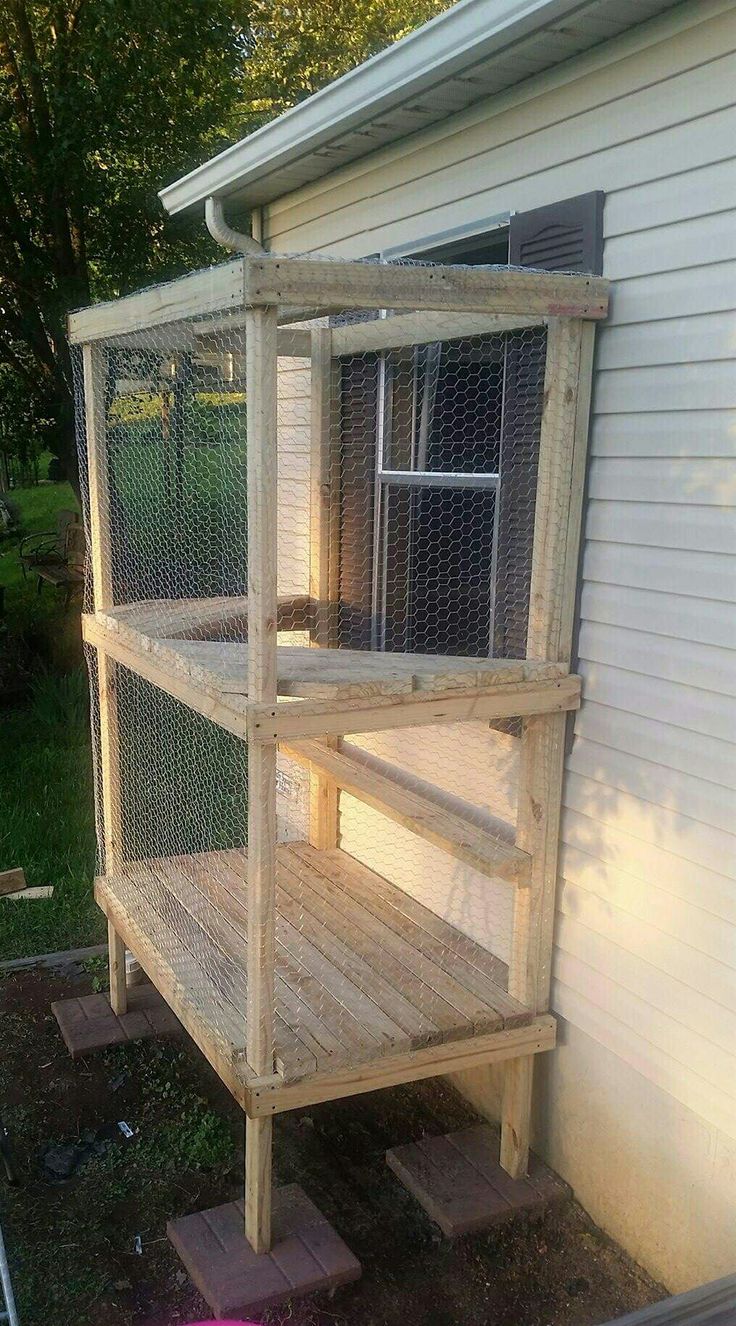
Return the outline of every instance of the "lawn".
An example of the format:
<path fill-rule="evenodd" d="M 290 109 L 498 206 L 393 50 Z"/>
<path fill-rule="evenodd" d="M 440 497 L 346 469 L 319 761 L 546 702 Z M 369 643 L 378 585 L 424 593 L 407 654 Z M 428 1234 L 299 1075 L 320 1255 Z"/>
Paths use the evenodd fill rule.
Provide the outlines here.
<path fill-rule="evenodd" d="M 38 596 L 34 580 L 24 580 L 18 560 L 19 537 L 6 541 L 0 552 L 0 585 L 5 587 L 6 623 L 0 623 L 0 648 L 14 671 L 16 659 L 23 689 L 22 699 L 0 710 L 0 870 L 23 866 L 29 885 L 54 884 L 52 900 L 0 903 L 0 960 L 97 942 L 104 930 L 91 893 L 95 849 L 87 681 L 82 664 L 78 608 L 65 611 L 59 596 L 48 587 Z M 54 529 L 57 510 L 76 506 L 71 488 L 65 484 L 41 484 L 36 487 L 15 490 L 10 497 L 21 513 L 22 533 Z"/>
<path fill-rule="evenodd" d="M 0 668 L 0 714 L 0 870 L 23 866 L 28 884 L 54 884 L 53 900 L 0 904 L 0 960 L 82 946 L 101 939 L 104 923 L 91 898 L 95 851 L 87 683 L 82 661 L 78 605 L 64 611 L 63 598 L 46 585 L 38 594 L 35 578 L 24 579 L 17 555 L 21 536 L 55 528 L 58 512 L 78 505 L 68 484 L 45 483 L 10 494 L 21 518 L 21 532 L 0 546 L 0 585 L 5 589 L 5 619 L 0 624 L 0 645 L 11 665 Z M 162 435 L 160 399 L 144 397 L 130 401 L 110 429 L 110 453 L 114 479 L 117 540 L 113 564 L 116 586 L 125 599 L 158 598 L 175 588 L 180 596 L 244 593 L 246 528 L 244 413 L 242 397 L 199 393 L 184 415 L 180 448 Z M 123 726 L 122 773 L 129 790 L 129 849 L 138 855 L 231 846 L 241 841 L 246 774 L 242 744 L 131 676 L 124 677 L 119 700 L 131 719 Z M 7 676 L 18 685 L 9 709 Z M 223 788 L 239 790 L 228 798 Z"/>
<path fill-rule="evenodd" d="M 24 579 L 18 555 L 21 538 L 35 532 L 54 531 L 58 514 L 61 510 L 78 510 L 78 503 L 70 485 L 66 483 L 40 483 L 35 487 L 15 489 L 7 496 L 20 514 L 21 527 L 19 535 L 0 540 L 0 585 L 5 591 L 5 621 L 10 637 L 22 636 L 32 648 L 47 657 L 49 649 L 53 657 L 58 650 L 60 637 L 64 638 L 64 651 L 72 657 L 71 646 L 78 637 L 76 614 L 64 614 L 62 598 L 48 585 L 38 594 L 35 579 Z"/>

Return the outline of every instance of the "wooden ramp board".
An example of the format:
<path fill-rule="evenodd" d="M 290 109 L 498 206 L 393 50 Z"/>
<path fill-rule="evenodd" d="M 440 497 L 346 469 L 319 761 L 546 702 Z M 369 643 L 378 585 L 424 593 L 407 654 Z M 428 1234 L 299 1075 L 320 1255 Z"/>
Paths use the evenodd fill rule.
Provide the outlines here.
<path fill-rule="evenodd" d="M 449 1239 L 483 1230 L 519 1216 L 541 1216 L 550 1204 L 566 1200 L 571 1196 L 570 1188 L 535 1156 L 531 1155 L 527 1178 L 511 1179 L 499 1165 L 499 1132 L 490 1125 L 479 1123 L 441 1137 L 429 1137 L 389 1150 L 386 1155 L 387 1164 Z"/>
<path fill-rule="evenodd" d="M 360 1278 L 361 1267 L 340 1236 L 296 1183 L 273 1191 L 273 1241 L 271 1253 L 256 1255 L 245 1238 L 243 1201 L 232 1202 L 167 1223 L 167 1234 L 192 1279 L 217 1318 L 249 1316 L 275 1304 L 310 1293 L 332 1289 Z"/>
<path fill-rule="evenodd" d="M 531 856 L 516 847 L 509 832 L 506 838 L 501 837 L 499 831 L 470 818 L 473 809 L 468 805 L 461 814 L 449 797 L 438 789 L 422 785 L 399 769 L 384 765 L 353 746 L 351 755 L 345 749 L 335 750 L 318 741 L 305 740 L 286 744 L 283 748 L 286 754 L 310 765 L 334 780 L 339 788 L 384 814 L 388 818 L 490 877 L 505 879 L 524 887 L 530 883 Z"/>
<path fill-rule="evenodd" d="M 182 1031 L 180 1023 L 157 990 L 152 985 L 139 985 L 128 990 L 128 1011 L 122 1015 L 115 1015 L 106 994 L 99 993 L 53 1002 L 51 1009 L 58 1022 L 63 1039 L 73 1059 L 119 1044 L 148 1038 L 175 1035 Z"/>
<path fill-rule="evenodd" d="M 534 1015 L 505 992 L 506 968 L 500 960 L 374 872 L 340 850 L 321 852 L 301 842 L 277 848 L 275 1011 L 276 1068 L 286 1083 L 423 1048 L 530 1025 Z M 217 1070 L 230 1064 L 245 1085 L 251 1076 L 244 1058 L 246 1041 L 247 857 L 240 849 L 216 853 L 153 859 L 128 866 L 120 874 L 98 880 L 95 892 L 100 905 Z"/>

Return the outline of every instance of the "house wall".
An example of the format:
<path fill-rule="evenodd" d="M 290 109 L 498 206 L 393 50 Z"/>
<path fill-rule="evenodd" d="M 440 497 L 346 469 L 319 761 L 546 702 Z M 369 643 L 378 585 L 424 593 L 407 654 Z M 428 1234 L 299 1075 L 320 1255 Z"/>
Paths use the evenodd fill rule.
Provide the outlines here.
<path fill-rule="evenodd" d="M 736 8 L 723 0 L 695 1 L 567 65 L 278 201 L 265 216 L 267 244 L 277 250 L 363 255 L 509 210 L 523 210 L 597 188 L 605 191 L 605 274 L 614 281 L 611 317 L 598 335 L 579 643 L 584 692 L 565 780 L 553 998 L 561 1023 L 561 1048 L 539 1064 L 537 1144 L 598 1222 L 673 1291 L 733 1270 L 736 1254 L 736 904 L 734 692 L 736 688 L 736 364 Z M 465 1090 L 487 1106 L 497 1086 L 489 1072 L 464 1081 Z"/>

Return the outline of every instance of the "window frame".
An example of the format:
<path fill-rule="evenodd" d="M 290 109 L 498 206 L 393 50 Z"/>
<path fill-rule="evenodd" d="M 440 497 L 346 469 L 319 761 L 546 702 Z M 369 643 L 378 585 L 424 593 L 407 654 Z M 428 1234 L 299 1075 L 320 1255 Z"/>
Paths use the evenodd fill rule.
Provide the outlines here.
<path fill-rule="evenodd" d="M 426 469 L 391 469 L 384 465 L 391 428 L 391 351 L 381 351 L 379 358 L 378 395 L 376 422 L 376 456 L 373 513 L 373 543 L 371 605 L 371 648 L 380 651 L 386 648 L 388 539 L 385 528 L 387 509 L 386 496 L 391 488 L 408 487 L 421 491 L 437 488 L 484 490 L 494 490 L 491 582 L 489 592 L 489 626 L 488 657 L 494 657 L 495 611 L 503 439 L 503 426 L 500 439 L 499 470 L 495 472 L 474 471 L 430 471 Z M 467 225 L 431 235 L 407 244 L 381 250 L 382 260 L 397 260 L 403 257 L 430 260 L 462 261 L 463 254 L 476 254 L 490 238 L 505 235 L 507 263 L 511 213 L 505 212 Z M 413 413 L 411 450 L 413 462 L 415 456 L 417 429 Z M 387 317 L 387 310 L 381 310 L 378 317 Z M 417 394 L 416 368 L 413 394 Z M 504 360 L 504 387 L 505 391 L 506 364 Z M 429 364 L 422 369 L 426 376 Z M 438 341 L 437 346 L 450 343 Z"/>

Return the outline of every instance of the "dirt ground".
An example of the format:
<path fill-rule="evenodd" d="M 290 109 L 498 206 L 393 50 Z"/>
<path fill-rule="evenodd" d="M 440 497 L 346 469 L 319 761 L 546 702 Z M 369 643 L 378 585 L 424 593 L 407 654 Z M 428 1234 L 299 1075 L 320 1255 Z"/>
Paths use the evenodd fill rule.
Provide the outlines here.
<path fill-rule="evenodd" d="M 0 1178 L 0 1212 L 23 1326 L 177 1326 L 209 1315 L 165 1237 L 165 1219 L 232 1199 L 242 1186 L 243 1118 L 190 1041 L 129 1046 L 72 1064 L 49 1011 L 50 1001 L 91 989 L 90 973 L 25 972 L 0 978 L 0 1114 L 10 1134 L 18 1183 L 11 1187 Z M 386 1147 L 473 1121 L 472 1111 L 438 1080 L 350 1099 L 283 1116 L 275 1123 L 276 1182 L 300 1182 L 337 1228 L 363 1265 L 363 1279 L 326 1299 L 298 1301 L 268 1313 L 269 1323 L 303 1326 L 593 1326 L 663 1296 L 663 1292 L 592 1224 L 575 1202 L 534 1224 L 518 1222 L 492 1233 L 448 1243 L 391 1174 L 383 1160 Z M 135 1132 L 128 1139 L 118 1125 L 122 1120 Z"/>

